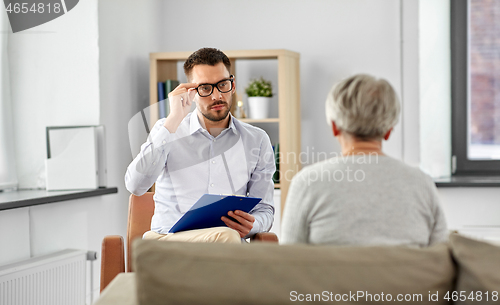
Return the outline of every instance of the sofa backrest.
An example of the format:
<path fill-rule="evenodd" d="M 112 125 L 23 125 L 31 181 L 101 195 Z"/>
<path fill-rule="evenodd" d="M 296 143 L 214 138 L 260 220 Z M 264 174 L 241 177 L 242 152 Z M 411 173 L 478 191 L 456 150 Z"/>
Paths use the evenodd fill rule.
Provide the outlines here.
<path fill-rule="evenodd" d="M 416 304 L 428 303 L 430 298 L 437 294 L 440 298 L 432 304 L 448 304 L 442 297 L 447 291 L 452 291 L 456 275 L 455 268 L 448 246 L 444 244 L 422 249 L 402 247 L 348 247 L 296 245 L 284 246 L 269 244 L 250 244 L 242 245 L 162 242 L 147 240 L 137 240 L 134 245 L 134 260 L 139 304 L 284 304 L 288 304 L 292 301 L 338 301 L 350 303 L 381 303 L 399 301 Z"/>
<path fill-rule="evenodd" d="M 469 238 L 453 233 L 450 237 L 450 245 L 453 257 L 456 262 L 458 267 L 457 274 L 456 293 L 452 296 L 452 300 L 459 304 L 500 304 L 500 247 L 486 242 Z"/>

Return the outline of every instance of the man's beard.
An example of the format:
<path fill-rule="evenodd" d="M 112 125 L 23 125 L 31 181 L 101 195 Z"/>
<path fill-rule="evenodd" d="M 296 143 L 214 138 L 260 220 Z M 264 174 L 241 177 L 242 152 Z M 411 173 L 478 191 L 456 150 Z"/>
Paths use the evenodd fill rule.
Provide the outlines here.
<path fill-rule="evenodd" d="M 230 111 L 231 105 L 231 103 L 227 103 L 219 100 L 220 101 L 215 102 L 208 107 L 209 110 L 205 112 L 204 111 L 200 111 L 205 118 L 213 122 L 218 122 L 224 120 L 228 115 Z M 221 104 L 225 104 L 227 109 L 222 112 L 217 112 L 214 114 L 210 112 L 209 112 L 212 107 Z"/>

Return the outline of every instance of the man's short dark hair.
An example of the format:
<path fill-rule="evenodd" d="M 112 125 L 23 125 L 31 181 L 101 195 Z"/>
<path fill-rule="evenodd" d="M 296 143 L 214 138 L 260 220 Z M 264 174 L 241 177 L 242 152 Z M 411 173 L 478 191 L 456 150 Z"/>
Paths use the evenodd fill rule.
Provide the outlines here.
<path fill-rule="evenodd" d="M 222 62 L 225 66 L 229 73 L 230 72 L 231 64 L 229 59 L 223 52 L 218 49 L 212 48 L 201 48 L 190 55 L 184 64 L 184 71 L 186 76 L 190 79 L 191 73 L 194 66 L 204 64 L 214 66 Z"/>

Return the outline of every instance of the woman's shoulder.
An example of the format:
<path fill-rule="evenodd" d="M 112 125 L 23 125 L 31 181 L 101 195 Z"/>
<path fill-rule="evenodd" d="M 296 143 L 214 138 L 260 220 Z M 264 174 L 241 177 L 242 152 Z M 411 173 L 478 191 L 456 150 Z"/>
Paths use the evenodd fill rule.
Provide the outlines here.
<path fill-rule="evenodd" d="M 434 183 L 431 177 L 417 166 L 413 166 L 406 163 L 402 161 L 389 156 L 385 156 L 380 159 L 382 166 L 393 173 L 399 177 L 405 178 L 408 183 L 409 180 L 418 181 L 423 181 L 427 183 Z"/>

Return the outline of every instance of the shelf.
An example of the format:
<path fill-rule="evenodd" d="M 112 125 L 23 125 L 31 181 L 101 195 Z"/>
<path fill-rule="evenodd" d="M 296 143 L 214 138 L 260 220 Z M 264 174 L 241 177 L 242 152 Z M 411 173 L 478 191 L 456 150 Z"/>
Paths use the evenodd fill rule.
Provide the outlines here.
<path fill-rule="evenodd" d="M 117 193 L 118 189 L 115 187 L 105 188 L 101 188 L 89 190 L 55 191 L 37 190 L 23 190 L 0 192 L 0 211 L 3 210 L 25 207 L 62 201 L 72 200 L 103 195 Z"/>
<path fill-rule="evenodd" d="M 247 123 L 279 123 L 279 118 L 275 118 L 259 119 L 250 119 L 244 118 L 246 119 L 238 119 L 239 121 Z"/>
<path fill-rule="evenodd" d="M 500 187 L 500 176 L 453 176 L 449 177 L 434 178 L 434 182 L 438 188 L 445 187 Z"/>

